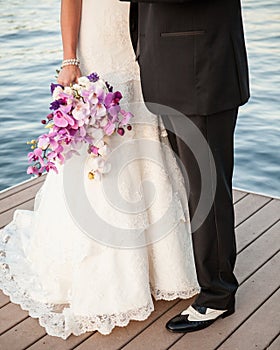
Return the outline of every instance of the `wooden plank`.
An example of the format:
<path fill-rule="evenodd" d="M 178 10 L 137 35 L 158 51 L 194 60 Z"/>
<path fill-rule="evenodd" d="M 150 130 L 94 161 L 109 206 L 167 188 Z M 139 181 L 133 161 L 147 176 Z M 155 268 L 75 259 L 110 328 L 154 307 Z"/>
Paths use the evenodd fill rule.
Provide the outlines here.
<path fill-rule="evenodd" d="M 17 185 L 10 188 L 4 190 L 0 192 L 0 201 L 3 199 L 8 197 L 16 193 L 28 188 L 31 188 L 35 185 L 39 183 L 43 183 L 45 181 L 46 175 L 44 175 L 41 177 L 33 178 Z"/>
<path fill-rule="evenodd" d="M 91 336 L 91 333 L 86 333 L 82 335 L 77 337 L 72 335 L 68 338 L 64 340 L 60 338 L 47 335 L 43 337 L 32 345 L 28 347 L 28 350 L 68 350 L 73 349 L 82 342 Z"/>
<path fill-rule="evenodd" d="M 155 302 L 155 310 L 147 320 L 139 322 L 140 321 L 131 321 L 128 326 L 123 328 L 117 326 L 110 335 L 104 336 L 97 332 L 79 346 L 74 349 L 79 350 L 90 350 L 94 348 L 96 350 L 112 350 L 119 349 L 140 333 L 157 319 L 163 314 L 169 310 L 175 305 L 179 303 L 179 300 L 176 300 L 168 302 L 166 301 L 161 301 Z M 194 298 L 189 300 L 190 304 L 194 299 Z"/>
<path fill-rule="evenodd" d="M 39 190 L 42 187 L 43 183 L 38 183 L 29 188 L 27 188 L 16 193 L 1 200 L 0 214 L 4 212 L 17 207 L 23 203 L 34 198 L 36 194 Z"/>
<path fill-rule="evenodd" d="M 279 331 L 280 327 L 280 320 L 279 316 L 280 312 L 280 289 L 270 297 L 254 314 L 233 333 L 219 348 L 221 350 L 230 350 L 237 349 L 235 350 L 250 349 L 264 349 L 268 347 L 272 339 L 276 337 Z"/>
<path fill-rule="evenodd" d="M 277 222 L 280 218 L 280 200 L 276 200 L 274 199 L 254 214 L 240 225 L 235 230 L 237 238 L 237 250 L 239 251 L 243 250 L 246 246 L 256 239 L 271 226 Z"/>
<path fill-rule="evenodd" d="M 17 209 L 33 210 L 34 206 L 34 199 L 32 199 L 20 205 L 16 208 L 9 210 L 4 213 L 0 215 L 0 228 L 2 228 L 12 221 L 14 212 Z"/>
<path fill-rule="evenodd" d="M 2 310 L 1 311 L 0 316 L 1 314 L 0 323 L 0 334 L 4 333 L 6 331 L 17 324 L 21 321 L 28 317 L 28 315 L 27 311 L 23 311 L 20 307 L 21 306 L 11 303 L 10 303 L 0 309 Z"/>
<path fill-rule="evenodd" d="M 6 295 L 0 290 L 0 308 L 4 306 L 10 302 L 10 300 L 8 296 Z"/>
<path fill-rule="evenodd" d="M 20 350 L 24 349 L 42 337 L 45 333 L 45 329 L 39 325 L 38 320 L 30 317 L 28 317 L 25 321 L 20 323 L 2 335 L 0 340 L 2 349 Z"/>
<path fill-rule="evenodd" d="M 174 334 L 169 332 L 165 329 L 165 325 L 168 320 L 188 307 L 192 303 L 188 300 L 182 300 L 163 315 L 140 334 L 125 346 L 121 349 L 130 350 L 142 350 L 151 349 L 164 350 L 168 348 L 174 341 L 182 336 L 181 334 Z"/>
<path fill-rule="evenodd" d="M 244 198 L 239 202 L 235 205 L 235 223 L 236 227 L 258 210 L 271 200 L 271 198 L 253 194 L 250 194 Z"/>
<path fill-rule="evenodd" d="M 277 278 L 274 277 L 279 275 L 280 254 L 277 254 L 252 276 L 238 289 L 237 296 L 237 306 L 236 313 L 225 319 L 217 320 L 214 324 L 200 332 L 197 332 L 183 335 L 181 339 L 174 344 L 170 349 L 175 350 L 191 350 L 196 349 L 211 350 L 215 349 L 237 329 L 249 316 L 263 304 L 265 300 L 279 288 L 279 282 Z"/>
<path fill-rule="evenodd" d="M 233 203 L 235 204 L 243 198 L 249 194 L 247 192 L 234 189 L 233 190 Z"/>
<path fill-rule="evenodd" d="M 280 250 L 280 234 L 279 236 L 280 228 L 280 222 L 271 227 L 268 231 L 255 241 L 247 248 L 241 252 L 238 256 L 236 265 L 235 272 L 238 277 L 239 283 L 241 283 L 271 257 Z"/>
<path fill-rule="evenodd" d="M 280 336 L 278 333 L 278 336 L 271 344 L 267 349 L 268 350 L 279 350 L 280 348 Z M 278 316 L 279 318 L 279 315 Z"/>

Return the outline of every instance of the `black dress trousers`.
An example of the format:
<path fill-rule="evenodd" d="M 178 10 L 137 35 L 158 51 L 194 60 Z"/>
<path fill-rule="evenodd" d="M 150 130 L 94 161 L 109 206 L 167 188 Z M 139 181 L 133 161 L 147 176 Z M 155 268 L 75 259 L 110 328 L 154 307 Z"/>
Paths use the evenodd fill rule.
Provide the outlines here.
<path fill-rule="evenodd" d="M 209 179 L 215 183 L 211 184 L 215 191 L 211 208 L 207 216 L 200 226 L 196 225 L 192 235 L 198 280 L 201 287 L 201 292 L 195 302 L 199 305 L 217 309 L 227 309 L 234 306 L 235 294 L 238 287 L 238 282 L 233 272 L 236 258 L 236 245 L 234 227 L 234 214 L 232 198 L 232 180 L 234 161 L 233 147 L 234 141 L 234 132 L 237 118 L 238 108 L 237 108 L 206 116 L 185 116 L 196 125 L 206 140 L 213 156 L 215 165 L 213 169 L 209 158 Z M 168 132 L 168 137 L 172 147 L 180 159 L 179 165 L 185 167 L 181 170 L 185 175 L 185 181 L 189 198 L 189 207 L 191 219 L 193 218 L 198 205 L 201 192 L 201 174 L 196 155 L 201 149 L 191 151 L 187 144 L 177 136 L 179 126 L 176 125 L 176 118 L 169 116 L 163 116 L 163 120 Z M 207 172 L 207 154 L 205 167 Z M 213 171 L 217 173 L 213 177 Z M 197 147 L 200 147 L 198 142 Z"/>

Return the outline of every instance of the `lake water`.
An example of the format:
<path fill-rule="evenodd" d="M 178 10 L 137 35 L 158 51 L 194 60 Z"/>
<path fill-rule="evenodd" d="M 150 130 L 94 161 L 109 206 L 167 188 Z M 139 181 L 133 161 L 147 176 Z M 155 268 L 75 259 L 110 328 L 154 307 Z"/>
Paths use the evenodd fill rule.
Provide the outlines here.
<path fill-rule="evenodd" d="M 61 63 L 61 43 L 59 31 L 59 13 L 60 1 L 54 0 L 37 1 L 33 0 L 19 1 L 14 0 L 4 1 L 0 0 L 1 15 L 0 20 L 0 75 L 1 83 L 0 106 L 0 190 L 16 184 L 29 178 L 26 172 L 27 163 L 26 155 L 29 150 L 26 141 L 39 135 L 43 131 L 40 121 L 48 112 L 49 98 L 49 83 L 55 80 L 55 71 Z M 252 97 L 247 105 L 241 108 L 236 131 L 235 143 L 236 147 L 235 158 L 234 186 L 243 189 L 280 197 L 280 65 L 280 2 L 269 0 L 243 0 L 243 13 L 250 67 L 251 93 Z"/>

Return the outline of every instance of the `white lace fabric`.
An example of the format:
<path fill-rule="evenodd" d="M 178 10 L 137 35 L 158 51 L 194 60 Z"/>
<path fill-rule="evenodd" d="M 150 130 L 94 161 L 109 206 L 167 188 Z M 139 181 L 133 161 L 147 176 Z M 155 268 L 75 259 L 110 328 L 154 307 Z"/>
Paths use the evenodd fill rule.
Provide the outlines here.
<path fill-rule="evenodd" d="M 31 317 L 37 318 L 48 334 L 66 339 L 71 334 L 77 335 L 96 330 L 103 334 L 109 334 L 115 326 L 125 327 L 131 320 L 145 320 L 154 309 L 153 299 L 172 300 L 178 298 L 189 298 L 199 292 L 194 262 L 186 193 L 182 176 L 172 152 L 165 151 L 169 145 L 167 135 L 160 117 L 151 114 L 141 107 L 136 113 L 132 131 L 123 138 L 116 134 L 108 140 L 112 150 L 130 142 L 140 141 L 133 149 L 135 160 L 126 166 L 116 180 L 116 187 L 124 199 L 134 203 L 146 197 L 140 185 L 147 181 L 154 185 L 155 199 L 147 209 L 139 212 L 128 213 L 107 200 L 100 182 L 87 180 L 87 175 L 90 165 L 85 146 L 81 148 L 81 156 L 78 162 L 70 160 L 67 167 L 60 166 L 58 175 L 49 172 L 42 187 L 36 195 L 34 211 L 16 210 L 12 222 L 0 231 L 0 288 L 16 303 L 29 312 Z M 96 71 L 124 94 L 126 103 L 142 101 L 138 65 L 135 61 L 129 35 L 129 4 L 113 0 L 92 1 L 83 0 L 82 22 L 79 43 L 79 55 L 84 75 Z M 73 216 L 65 199 L 64 186 L 65 176 L 72 183 L 73 194 L 79 213 L 83 213 L 85 206 L 83 199 L 75 190 L 78 184 L 83 182 L 88 201 L 99 216 L 118 228 L 144 228 L 148 245 L 126 249 L 107 245 L 85 234 Z M 156 222 L 164 216 L 172 229 L 153 240 L 155 232 L 151 224 Z M 84 218 L 93 236 L 103 238 L 102 229 L 91 216 Z M 146 142 L 154 142 L 155 146 L 152 162 L 143 155 Z M 122 147 L 120 152 L 124 160 L 129 154 L 129 147 Z M 157 228 L 156 233 L 164 233 L 167 228 L 163 225 Z M 80 178 L 80 168 L 84 169 L 84 177 Z"/>

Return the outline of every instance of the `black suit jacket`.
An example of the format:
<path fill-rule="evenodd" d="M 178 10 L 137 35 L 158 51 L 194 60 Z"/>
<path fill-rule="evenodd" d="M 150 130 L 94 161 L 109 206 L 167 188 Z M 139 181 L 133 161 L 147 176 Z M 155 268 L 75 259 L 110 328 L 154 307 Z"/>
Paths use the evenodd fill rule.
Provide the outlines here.
<path fill-rule="evenodd" d="M 249 99 L 248 67 L 241 12 L 240 0 L 163 0 L 157 1 L 137 0 L 131 2 L 130 21 L 130 26 L 132 42 L 140 66 L 141 74 L 142 88 L 145 101 L 167 105 L 190 115 L 207 115 L 221 111 L 234 108 L 243 104 Z"/>

